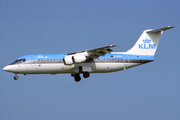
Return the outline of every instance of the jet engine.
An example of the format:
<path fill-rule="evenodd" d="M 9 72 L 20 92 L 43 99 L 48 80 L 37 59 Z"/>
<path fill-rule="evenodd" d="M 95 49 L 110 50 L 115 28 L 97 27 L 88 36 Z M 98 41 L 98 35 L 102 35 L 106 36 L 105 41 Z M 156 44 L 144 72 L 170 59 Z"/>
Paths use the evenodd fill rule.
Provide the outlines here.
<path fill-rule="evenodd" d="M 76 55 L 74 56 L 68 56 L 64 57 L 63 61 L 65 65 L 71 65 L 77 63 L 81 63 L 86 61 L 86 56 Z"/>
<path fill-rule="evenodd" d="M 86 61 L 86 56 L 74 56 L 72 57 L 73 63 L 81 63 Z"/>
<path fill-rule="evenodd" d="M 65 65 L 72 65 L 73 63 L 72 56 L 67 56 L 63 58 L 63 61 Z"/>

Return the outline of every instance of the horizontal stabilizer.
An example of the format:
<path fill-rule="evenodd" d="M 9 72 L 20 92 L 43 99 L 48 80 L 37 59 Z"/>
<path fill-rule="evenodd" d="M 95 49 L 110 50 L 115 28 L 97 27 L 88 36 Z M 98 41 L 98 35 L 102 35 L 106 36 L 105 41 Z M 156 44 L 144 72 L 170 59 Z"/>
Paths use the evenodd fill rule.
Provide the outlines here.
<path fill-rule="evenodd" d="M 173 26 L 170 26 L 162 28 L 158 29 L 152 30 L 147 31 L 147 33 L 158 33 L 162 31 L 164 31 L 175 27 Z"/>

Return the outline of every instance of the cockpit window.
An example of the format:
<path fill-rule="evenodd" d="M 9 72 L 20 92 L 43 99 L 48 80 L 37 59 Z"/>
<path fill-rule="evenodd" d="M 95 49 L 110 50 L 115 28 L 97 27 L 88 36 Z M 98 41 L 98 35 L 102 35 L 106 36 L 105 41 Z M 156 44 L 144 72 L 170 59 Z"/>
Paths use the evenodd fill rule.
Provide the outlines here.
<path fill-rule="evenodd" d="M 26 61 L 26 59 L 18 59 L 16 60 L 12 63 L 11 64 L 21 63 Z"/>
<path fill-rule="evenodd" d="M 18 63 L 19 61 L 20 60 L 15 60 L 14 63 Z"/>

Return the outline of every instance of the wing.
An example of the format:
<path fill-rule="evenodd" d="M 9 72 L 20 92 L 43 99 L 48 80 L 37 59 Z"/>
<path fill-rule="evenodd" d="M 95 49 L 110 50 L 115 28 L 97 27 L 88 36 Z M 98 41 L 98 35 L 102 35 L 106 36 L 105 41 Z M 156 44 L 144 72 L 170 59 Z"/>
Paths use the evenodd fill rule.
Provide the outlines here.
<path fill-rule="evenodd" d="M 88 50 L 87 51 L 88 55 L 89 53 L 89 57 L 94 58 L 98 58 L 100 56 L 104 56 L 104 55 L 113 51 L 111 48 L 117 46 L 115 45 L 110 45 L 108 46 L 102 47 L 94 49 Z"/>
<path fill-rule="evenodd" d="M 113 51 L 111 48 L 117 46 L 115 45 L 110 45 L 108 46 L 102 47 L 88 50 L 82 51 L 77 52 L 68 54 L 69 55 L 84 55 L 88 57 L 94 58 L 98 58 L 99 56 L 103 56 L 107 53 L 109 53 Z"/>
<path fill-rule="evenodd" d="M 107 53 L 111 53 L 109 52 L 114 51 L 110 48 L 117 46 L 115 45 L 111 45 L 107 46 L 94 49 L 87 50 L 78 52 L 71 53 L 67 54 L 68 55 L 64 57 L 63 60 L 63 61 L 65 65 L 69 65 L 76 64 L 84 62 L 88 60 L 92 60 L 92 58 L 98 58 L 99 56 L 103 56 Z"/>

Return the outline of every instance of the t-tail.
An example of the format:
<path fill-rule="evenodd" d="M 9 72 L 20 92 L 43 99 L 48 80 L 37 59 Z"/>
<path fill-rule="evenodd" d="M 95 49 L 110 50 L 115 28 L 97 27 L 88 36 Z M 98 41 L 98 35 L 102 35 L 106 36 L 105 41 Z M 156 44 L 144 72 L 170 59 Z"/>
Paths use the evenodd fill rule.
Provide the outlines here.
<path fill-rule="evenodd" d="M 130 54 L 146 55 L 154 56 L 158 46 L 161 36 L 163 33 L 163 31 L 173 28 L 175 26 L 170 26 L 166 27 L 158 29 L 151 29 L 145 30 L 135 44 L 131 49 L 127 51 L 129 55 Z"/>

